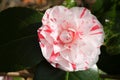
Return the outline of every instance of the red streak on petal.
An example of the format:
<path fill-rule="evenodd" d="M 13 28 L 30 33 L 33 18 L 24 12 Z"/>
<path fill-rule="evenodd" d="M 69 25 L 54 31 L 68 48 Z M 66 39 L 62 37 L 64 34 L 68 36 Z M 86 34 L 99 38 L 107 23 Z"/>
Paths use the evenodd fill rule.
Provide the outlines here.
<path fill-rule="evenodd" d="M 98 32 L 96 33 L 89 34 L 92 35 L 103 34 L 103 32 Z"/>
<path fill-rule="evenodd" d="M 76 38 L 80 38 L 81 40 L 79 32 L 76 32 L 75 40 Z"/>
<path fill-rule="evenodd" d="M 64 11 L 67 11 L 69 9 L 64 9 Z"/>
<path fill-rule="evenodd" d="M 70 49 L 71 47 L 69 44 L 68 48 Z"/>
<path fill-rule="evenodd" d="M 42 31 L 40 28 L 37 30 L 38 33 Z"/>
<path fill-rule="evenodd" d="M 86 71 L 88 68 L 87 66 L 84 67 Z"/>
<path fill-rule="evenodd" d="M 46 28 L 51 29 L 49 25 L 45 25 Z"/>
<path fill-rule="evenodd" d="M 79 35 L 83 35 L 83 32 L 78 32 L 75 34 Z"/>
<path fill-rule="evenodd" d="M 53 50 L 49 60 L 51 62 L 54 60 L 59 56 L 60 56 L 60 52 L 56 53 L 55 54 Z"/>
<path fill-rule="evenodd" d="M 64 45 L 64 44 L 60 39 L 58 35 L 57 40 L 59 44 Z"/>
<path fill-rule="evenodd" d="M 52 33 L 54 31 L 50 29 L 45 29 L 47 30 L 43 30 L 48 33 Z"/>
<path fill-rule="evenodd" d="M 66 23 L 66 20 L 63 20 L 63 23 Z"/>
<path fill-rule="evenodd" d="M 55 17 L 54 20 L 55 21 L 57 21 Z"/>
<path fill-rule="evenodd" d="M 42 19 L 42 22 L 46 21 L 44 20 L 46 19 Z"/>
<path fill-rule="evenodd" d="M 93 23 L 96 23 L 94 17 L 92 20 Z"/>
<path fill-rule="evenodd" d="M 88 9 L 84 8 L 80 16 L 81 19 L 85 13 L 85 11 Z"/>
<path fill-rule="evenodd" d="M 54 41 L 53 44 L 55 45 L 60 44 L 58 42 Z"/>
<path fill-rule="evenodd" d="M 47 29 L 43 31 L 50 33 L 54 32 L 53 31 L 50 27 L 49 25 L 45 25 L 45 26 Z"/>
<path fill-rule="evenodd" d="M 55 67 L 58 68 L 59 66 L 58 62 L 57 64 L 56 62 Z"/>
<path fill-rule="evenodd" d="M 40 47 L 42 48 L 46 46 L 42 43 L 40 43 Z"/>
<path fill-rule="evenodd" d="M 85 62 L 88 66 L 88 62 L 86 61 Z"/>
<path fill-rule="evenodd" d="M 90 31 L 94 31 L 101 28 L 100 27 L 99 25 L 95 25 L 95 27 L 94 25 Z"/>
<path fill-rule="evenodd" d="M 57 21 L 56 20 L 56 18 L 51 18 L 50 20 L 53 22 Z"/>
<path fill-rule="evenodd" d="M 45 39 L 43 35 L 39 33 L 38 34 L 38 38 L 41 39 Z"/>
<path fill-rule="evenodd" d="M 72 63 L 71 63 L 73 70 L 76 70 L 76 64 Z"/>
<path fill-rule="evenodd" d="M 50 20 L 53 22 L 55 21 L 51 18 Z"/>
<path fill-rule="evenodd" d="M 49 14 L 47 12 L 46 14 L 47 18 L 49 18 Z"/>

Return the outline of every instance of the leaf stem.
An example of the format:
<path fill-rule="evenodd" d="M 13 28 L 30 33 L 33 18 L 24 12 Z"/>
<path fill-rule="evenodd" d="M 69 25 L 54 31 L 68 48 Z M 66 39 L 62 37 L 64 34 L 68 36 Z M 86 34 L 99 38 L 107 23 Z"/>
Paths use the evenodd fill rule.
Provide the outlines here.
<path fill-rule="evenodd" d="M 66 72 L 66 75 L 65 80 L 69 80 L 69 72 Z"/>

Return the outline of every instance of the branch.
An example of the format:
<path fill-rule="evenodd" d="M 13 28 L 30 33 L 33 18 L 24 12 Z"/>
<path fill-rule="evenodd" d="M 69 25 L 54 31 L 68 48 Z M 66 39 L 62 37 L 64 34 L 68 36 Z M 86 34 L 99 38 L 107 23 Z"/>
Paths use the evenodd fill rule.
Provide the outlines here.
<path fill-rule="evenodd" d="M 30 77 L 28 78 L 33 78 L 34 75 L 31 73 L 30 73 L 26 70 L 21 70 L 23 71 L 16 72 L 12 72 L 4 73 L 6 72 L 0 73 L 0 76 L 5 76 L 16 77 L 21 77 L 26 78 Z"/>

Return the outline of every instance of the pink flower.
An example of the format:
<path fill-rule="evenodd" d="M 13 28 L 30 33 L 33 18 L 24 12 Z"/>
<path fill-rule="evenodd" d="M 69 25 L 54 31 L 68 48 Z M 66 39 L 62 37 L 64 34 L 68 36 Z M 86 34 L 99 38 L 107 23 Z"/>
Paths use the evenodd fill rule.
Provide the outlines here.
<path fill-rule="evenodd" d="M 91 12 L 87 9 L 83 7 L 74 7 L 70 9 L 67 8 L 63 6 L 55 6 L 55 7 L 48 9 L 43 17 L 42 22 L 43 23 L 42 27 L 38 29 L 38 36 L 40 40 L 40 44 L 43 55 L 46 59 L 47 61 L 51 63 L 52 66 L 62 69 L 66 71 L 72 71 L 85 70 L 90 68 L 98 61 L 98 57 L 100 53 L 100 46 L 102 45 L 104 38 L 104 34 L 102 25 L 100 23 L 95 16 L 91 14 Z"/>

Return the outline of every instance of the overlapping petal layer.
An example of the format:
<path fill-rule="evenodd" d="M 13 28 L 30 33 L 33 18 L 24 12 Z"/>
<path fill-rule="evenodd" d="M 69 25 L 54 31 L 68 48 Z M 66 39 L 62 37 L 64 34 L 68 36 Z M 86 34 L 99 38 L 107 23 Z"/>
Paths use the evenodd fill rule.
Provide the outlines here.
<path fill-rule="evenodd" d="M 98 57 L 100 53 L 100 47 L 103 43 L 104 37 L 104 33 L 102 25 L 100 23 L 95 16 L 91 14 L 91 13 L 87 8 L 83 7 L 74 7 L 70 9 L 67 8 L 62 6 L 55 6 L 55 7 L 48 9 L 43 17 L 42 22 L 43 23 L 42 27 L 38 29 L 38 36 L 40 40 L 40 44 L 43 55 L 47 60 L 47 61 L 51 63 L 54 67 L 62 69 L 66 71 L 72 71 L 85 70 L 93 66 L 98 61 Z"/>

